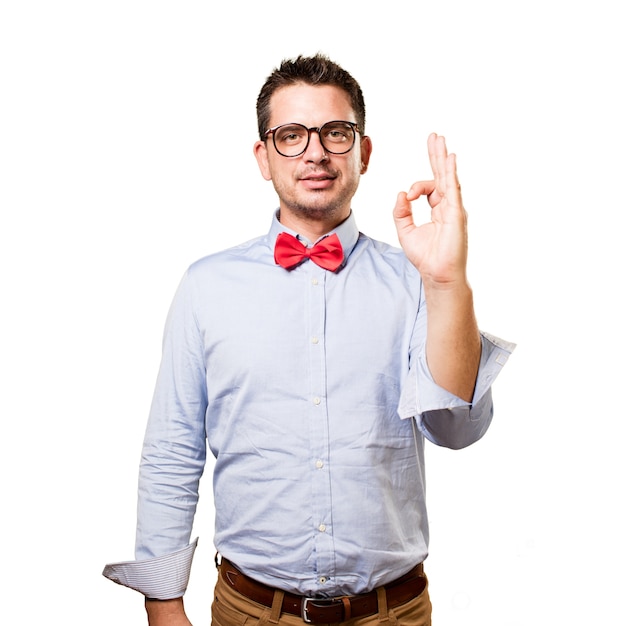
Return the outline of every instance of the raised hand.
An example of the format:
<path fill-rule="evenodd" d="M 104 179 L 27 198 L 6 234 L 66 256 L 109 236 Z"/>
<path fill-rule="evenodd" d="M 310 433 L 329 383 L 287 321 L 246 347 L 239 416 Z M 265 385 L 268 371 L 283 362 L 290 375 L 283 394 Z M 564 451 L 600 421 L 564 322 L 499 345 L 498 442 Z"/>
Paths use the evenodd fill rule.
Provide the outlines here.
<path fill-rule="evenodd" d="M 419 271 L 422 279 L 428 313 L 426 349 L 428 366 L 435 381 L 442 387 L 469 402 L 472 397 L 480 356 L 481 342 L 474 314 L 472 292 L 466 278 L 467 250 L 467 217 L 462 203 L 460 187 L 457 177 L 455 154 L 448 154 L 444 137 L 432 133 L 428 139 L 428 149 L 434 180 L 415 182 L 407 193 L 399 193 L 393 213 L 400 243 L 407 256 Z M 414 222 L 411 202 L 426 194 L 431 208 L 431 221 L 418 226 Z"/>
<path fill-rule="evenodd" d="M 467 244 L 467 216 L 462 203 L 461 192 L 456 170 L 456 158 L 454 154 L 448 154 L 444 137 L 433 133 L 428 137 L 428 151 L 434 180 L 415 182 L 408 192 L 399 192 L 393 214 L 400 243 L 407 256 L 420 272 L 425 285 L 434 288 L 446 288 L 466 282 Z M 431 221 L 418 226 L 414 221 L 411 203 L 425 194 L 431 208 Z"/>

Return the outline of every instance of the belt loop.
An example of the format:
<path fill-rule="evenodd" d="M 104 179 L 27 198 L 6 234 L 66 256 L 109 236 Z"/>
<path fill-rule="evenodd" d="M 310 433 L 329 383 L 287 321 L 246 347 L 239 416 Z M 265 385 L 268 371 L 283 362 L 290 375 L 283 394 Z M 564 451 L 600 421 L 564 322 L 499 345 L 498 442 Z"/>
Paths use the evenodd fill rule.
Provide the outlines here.
<path fill-rule="evenodd" d="M 387 598 L 386 591 L 384 587 L 376 588 L 378 608 L 379 623 L 388 622 L 389 620 L 387 602 Z"/>
<path fill-rule="evenodd" d="M 343 596 L 345 597 L 341 597 L 341 600 L 343 604 L 344 610 L 344 616 L 343 621 L 348 621 L 352 618 L 351 611 L 351 602 L 349 597 Z"/>
<path fill-rule="evenodd" d="M 271 613 L 268 621 L 273 624 L 278 624 L 280 616 L 282 611 L 283 603 L 285 592 L 281 590 L 276 589 L 274 593 L 271 610 Z"/>

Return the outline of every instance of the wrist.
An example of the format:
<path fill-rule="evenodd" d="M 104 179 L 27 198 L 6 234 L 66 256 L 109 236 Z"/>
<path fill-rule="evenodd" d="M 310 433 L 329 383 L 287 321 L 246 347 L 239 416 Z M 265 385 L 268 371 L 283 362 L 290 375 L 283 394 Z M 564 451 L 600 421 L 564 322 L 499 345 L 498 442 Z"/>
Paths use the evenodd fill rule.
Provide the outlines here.
<path fill-rule="evenodd" d="M 473 310 L 473 291 L 468 281 L 464 278 L 455 281 L 443 282 L 424 280 L 423 285 L 425 297 L 429 311 L 441 308 L 449 314 L 454 311 L 469 310 Z"/>
<path fill-rule="evenodd" d="M 471 288 L 467 276 L 465 272 L 461 272 L 457 276 L 446 278 L 445 280 L 441 280 L 427 274 L 421 274 L 422 282 L 426 291 L 440 292 L 445 293 L 452 292 L 450 293 L 458 292 L 460 293 L 471 292 Z"/>
<path fill-rule="evenodd" d="M 146 596 L 145 601 L 145 608 L 147 613 L 148 621 L 151 626 L 159 626 L 163 624 L 177 623 L 170 621 L 175 618 L 180 619 L 185 617 L 185 611 L 182 597 L 178 598 L 163 600 L 147 598 Z"/>

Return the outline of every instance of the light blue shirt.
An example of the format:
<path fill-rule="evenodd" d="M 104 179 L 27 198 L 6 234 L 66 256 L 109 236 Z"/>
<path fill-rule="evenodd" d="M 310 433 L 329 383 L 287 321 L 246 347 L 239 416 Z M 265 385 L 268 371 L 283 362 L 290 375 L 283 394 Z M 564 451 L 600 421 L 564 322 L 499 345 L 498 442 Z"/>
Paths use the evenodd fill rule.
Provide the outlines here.
<path fill-rule="evenodd" d="M 420 276 L 401 250 L 360 234 L 352 215 L 335 230 L 344 247 L 345 264 L 334 274 L 308 260 L 289 272 L 274 263 L 273 248 L 277 234 L 286 230 L 274 216 L 269 234 L 197 261 L 185 273 L 170 309 L 164 334 L 163 355 L 145 438 L 140 472 L 136 561 L 108 565 L 103 574 L 150 597 L 171 598 L 184 594 L 195 543 L 189 542 L 208 447 L 214 458 L 215 548 L 248 575 L 271 586 L 311 597 L 361 593 L 393 580 L 426 558 L 428 551 L 428 525 L 425 502 L 424 439 L 455 449 L 470 445 L 484 435 L 492 419 L 491 385 L 514 346 L 483 333 L 480 369 L 471 405 L 434 384 L 425 361 L 426 307 Z"/>

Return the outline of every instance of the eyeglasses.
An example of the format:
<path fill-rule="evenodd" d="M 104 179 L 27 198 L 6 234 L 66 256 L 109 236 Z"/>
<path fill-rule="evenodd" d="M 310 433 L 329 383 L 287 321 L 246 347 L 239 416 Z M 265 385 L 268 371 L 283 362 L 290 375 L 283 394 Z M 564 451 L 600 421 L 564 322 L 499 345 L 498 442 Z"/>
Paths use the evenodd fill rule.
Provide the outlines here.
<path fill-rule="evenodd" d="M 279 125 L 269 129 L 265 133 L 265 138 L 272 134 L 274 146 L 278 153 L 286 157 L 295 157 L 304 153 L 309 145 L 311 132 L 318 133 L 321 144 L 325 151 L 334 154 L 344 154 L 348 152 L 354 147 L 356 139 L 356 133 L 361 132 L 356 123 L 345 121 L 331 121 L 326 123 L 321 127 L 314 127 L 308 128 L 302 124 L 294 123 Z"/>

